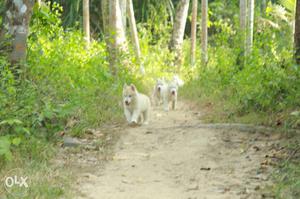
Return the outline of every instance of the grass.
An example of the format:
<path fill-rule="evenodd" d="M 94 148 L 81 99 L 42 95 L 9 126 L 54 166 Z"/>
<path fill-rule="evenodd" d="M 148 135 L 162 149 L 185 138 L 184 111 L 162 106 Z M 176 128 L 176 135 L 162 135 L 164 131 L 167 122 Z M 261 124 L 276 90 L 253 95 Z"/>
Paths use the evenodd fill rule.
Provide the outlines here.
<path fill-rule="evenodd" d="M 300 144 L 299 139 L 300 141 L 300 136 L 296 135 L 290 140 L 286 143 L 285 142 L 285 146 L 287 149 L 288 153 L 287 158 L 280 162 L 275 171 L 273 174 L 275 184 L 272 188 L 273 193 L 275 193 L 276 198 L 281 199 L 293 199 L 300 198 Z"/>
<path fill-rule="evenodd" d="M 285 129 L 286 128 L 299 128 L 299 121 L 298 116 L 291 115 L 291 112 L 297 110 L 296 107 L 288 108 L 279 110 L 271 109 L 264 110 L 257 108 L 248 108 L 238 102 L 234 99 L 233 94 L 230 89 L 221 89 L 214 85 L 210 87 L 202 84 L 196 80 L 192 80 L 185 85 L 180 91 L 180 95 L 183 96 L 187 100 L 194 102 L 196 102 L 204 114 L 202 118 L 203 121 L 209 123 L 237 123 L 252 124 L 268 126 Z"/>
<path fill-rule="evenodd" d="M 6 163 L 4 167 L 1 169 L 0 176 L 1 181 L 0 190 L 0 198 L 6 199 L 13 199 L 17 198 L 28 199 L 40 198 L 47 199 L 58 198 L 62 196 L 65 198 L 70 198 L 70 191 L 69 193 L 71 179 L 70 172 L 61 165 L 51 163 L 52 160 L 58 152 L 58 148 L 54 145 L 38 140 L 30 140 L 27 144 L 33 146 L 30 148 L 26 146 L 21 147 L 24 149 L 31 150 L 25 152 L 20 150 L 14 151 L 14 159 L 10 162 Z M 26 181 L 28 185 L 28 188 L 18 188 L 18 186 L 13 186 L 12 189 L 5 189 L 4 185 L 4 181 L 7 177 L 14 176 L 14 175 L 18 176 L 18 180 L 19 182 L 21 177 L 25 178 L 25 177 L 29 178 Z M 28 155 L 29 158 L 24 155 L 24 153 Z"/>

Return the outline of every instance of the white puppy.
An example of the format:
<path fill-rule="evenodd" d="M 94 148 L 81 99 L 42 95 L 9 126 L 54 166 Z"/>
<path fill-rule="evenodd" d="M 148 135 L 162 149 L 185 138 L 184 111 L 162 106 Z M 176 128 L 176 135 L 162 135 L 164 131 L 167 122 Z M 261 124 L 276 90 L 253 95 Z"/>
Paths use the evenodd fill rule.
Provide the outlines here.
<path fill-rule="evenodd" d="M 175 110 L 176 108 L 177 103 L 178 89 L 178 84 L 175 82 L 171 82 L 170 84 L 169 82 L 168 89 L 168 102 L 167 107 L 168 105 L 167 109 L 169 109 L 169 104 L 171 101 L 172 106 L 172 110 Z"/>
<path fill-rule="evenodd" d="M 151 104 L 150 101 L 149 97 L 145 95 L 138 92 L 134 84 L 129 85 L 129 87 L 126 83 L 123 88 L 123 101 L 124 113 L 126 118 L 129 123 L 134 125 L 140 123 L 148 124 L 149 114 Z"/>
<path fill-rule="evenodd" d="M 157 106 L 162 104 L 163 101 L 164 103 L 164 98 L 168 97 L 167 96 L 168 85 L 167 84 L 164 79 L 157 79 L 156 84 L 153 90 L 152 98 L 155 105 Z"/>
<path fill-rule="evenodd" d="M 172 104 L 172 109 L 175 110 L 177 105 L 178 88 L 183 86 L 184 85 L 184 81 L 181 79 L 180 79 L 178 75 L 174 75 L 173 78 L 173 79 L 170 83 L 169 81 L 168 88 L 168 98 L 169 102 L 167 103 L 171 102 Z"/>

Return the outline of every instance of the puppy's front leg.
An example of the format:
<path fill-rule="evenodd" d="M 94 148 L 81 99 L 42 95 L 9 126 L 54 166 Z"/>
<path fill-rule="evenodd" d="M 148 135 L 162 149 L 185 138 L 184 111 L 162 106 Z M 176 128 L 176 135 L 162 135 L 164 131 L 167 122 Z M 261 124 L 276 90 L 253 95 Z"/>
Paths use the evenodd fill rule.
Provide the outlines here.
<path fill-rule="evenodd" d="M 131 114 L 129 110 L 128 109 L 124 109 L 124 113 L 128 123 L 132 122 L 131 121 Z"/>
<path fill-rule="evenodd" d="M 138 122 L 139 117 L 140 115 L 140 111 L 134 110 L 132 115 L 130 123 L 133 124 L 137 124 Z"/>

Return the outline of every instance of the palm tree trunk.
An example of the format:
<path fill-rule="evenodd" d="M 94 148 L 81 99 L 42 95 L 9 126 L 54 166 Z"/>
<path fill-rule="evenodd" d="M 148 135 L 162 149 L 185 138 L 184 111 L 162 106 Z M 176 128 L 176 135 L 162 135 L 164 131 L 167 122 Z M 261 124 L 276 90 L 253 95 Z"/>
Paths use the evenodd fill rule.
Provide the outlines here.
<path fill-rule="evenodd" d="M 6 10 L 5 14 L 3 18 L 3 22 L 0 33 L 0 49 L 5 49 L 10 59 L 12 66 L 18 67 L 19 64 L 26 59 L 27 39 L 29 31 L 29 25 L 32 14 L 33 4 L 34 6 L 34 0 L 21 0 L 17 1 L 11 0 L 6 0 Z"/>
<path fill-rule="evenodd" d="M 300 0 L 297 0 L 296 3 L 296 7 L 295 24 L 295 30 L 294 37 L 295 53 L 295 57 L 297 64 L 300 64 Z"/>
<path fill-rule="evenodd" d="M 135 48 L 136 56 L 138 62 L 140 66 L 140 70 L 141 74 L 145 75 L 145 71 L 143 66 L 141 62 L 141 53 L 139 41 L 138 35 L 135 18 L 134 13 L 133 5 L 132 0 L 128 0 L 127 3 L 127 9 L 129 21 L 129 23 L 131 31 L 131 35 L 133 43 Z"/>
<path fill-rule="evenodd" d="M 89 0 L 83 0 L 83 26 L 85 38 L 87 46 L 88 47 L 90 43 L 90 24 L 89 7 Z"/>
<path fill-rule="evenodd" d="M 175 52 L 176 56 L 176 65 L 179 66 L 181 65 L 182 61 L 182 46 L 184 35 L 185 28 L 186 24 L 186 21 L 188 13 L 189 4 L 189 0 L 180 0 L 180 1 L 176 10 L 176 12 L 175 23 L 174 21 L 172 36 L 170 41 L 169 48 L 171 51 Z"/>
<path fill-rule="evenodd" d="M 254 8 L 255 2 L 254 0 L 248 0 L 248 29 L 247 40 L 247 44 L 246 55 L 249 55 L 251 53 L 253 44 L 253 39 L 254 23 L 254 10 L 255 12 Z"/>
<path fill-rule="evenodd" d="M 193 0 L 192 3 L 192 15 L 191 32 L 191 64 L 193 67 L 195 63 L 196 47 L 196 41 L 197 25 L 197 12 L 198 0 Z"/>
<path fill-rule="evenodd" d="M 202 33 L 201 42 L 202 64 L 204 66 L 206 66 L 208 59 L 207 47 L 208 43 L 208 32 L 207 28 L 208 14 L 208 0 L 202 0 Z"/>

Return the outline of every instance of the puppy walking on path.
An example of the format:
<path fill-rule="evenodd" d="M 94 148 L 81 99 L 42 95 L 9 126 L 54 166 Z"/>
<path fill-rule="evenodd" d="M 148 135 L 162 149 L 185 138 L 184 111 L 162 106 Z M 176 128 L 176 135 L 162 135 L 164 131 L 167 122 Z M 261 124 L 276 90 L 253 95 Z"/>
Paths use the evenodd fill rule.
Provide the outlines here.
<path fill-rule="evenodd" d="M 129 87 L 126 83 L 123 88 L 123 101 L 124 113 L 127 120 L 129 124 L 133 125 L 140 124 L 148 124 L 149 114 L 151 104 L 150 101 L 149 97 L 145 95 L 138 92 L 134 84 L 129 85 Z"/>
<path fill-rule="evenodd" d="M 164 79 L 157 79 L 156 84 L 153 91 L 152 98 L 155 105 L 158 106 L 162 104 L 166 99 L 167 97 L 166 93 L 167 93 L 168 86 Z"/>
<path fill-rule="evenodd" d="M 168 87 L 168 97 L 169 101 L 168 100 L 168 105 L 167 105 L 169 109 L 169 102 L 171 102 L 172 104 L 172 110 L 175 110 L 176 108 L 177 103 L 178 87 L 176 83 L 172 82 L 171 82 Z"/>
<path fill-rule="evenodd" d="M 175 110 L 176 108 L 178 92 L 178 87 L 179 87 L 183 86 L 184 82 L 176 75 L 174 75 L 173 80 L 167 83 L 162 79 L 158 79 L 155 86 L 153 93 L 153 99 L 155 103 L 155 105 L 161 105 L 161 101 L 163 104 L 163 108 L 165 111 L 169 111 L 169 105 L 171 102 L 172 106 L 172 110 Z"/>

